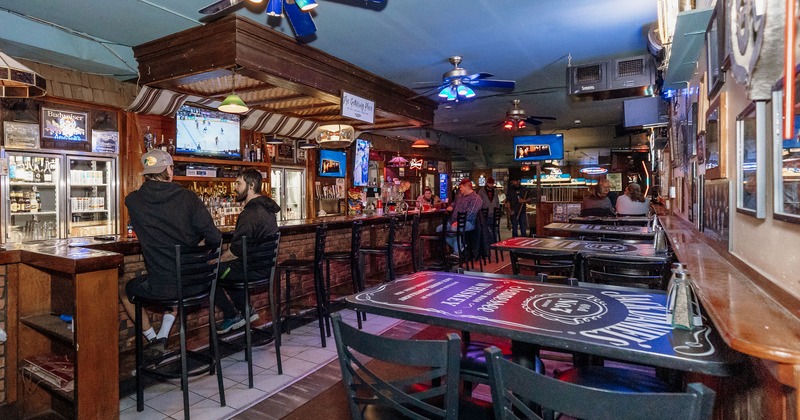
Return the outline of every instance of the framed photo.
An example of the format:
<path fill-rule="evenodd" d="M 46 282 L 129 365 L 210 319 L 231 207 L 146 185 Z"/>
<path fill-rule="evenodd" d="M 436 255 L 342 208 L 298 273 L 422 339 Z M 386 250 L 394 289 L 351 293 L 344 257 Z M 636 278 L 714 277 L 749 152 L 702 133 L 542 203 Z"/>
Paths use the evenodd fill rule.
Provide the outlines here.
<path fill-rule="evenodd" d="M 3 121 L 4 143 L 4 147 L 11 149 L 39 149 L 40 147 L 39 125 L 37 124 L 26 123 L 7 121 Z"/>
<path fill-rule="evenodd" d="M 765 176 L 766 152 L 766 104 L 762 100 L 749 105 L 737 118 L 736 122 L 737 182 L 737 212 L 761 218 L 765 218 L 766 184 Z"/>
<path fill-rule="evenodd" d="M 698 112 L 698 102 L 693 102 L 690 107 L 690 112 L 688 116 L 686 139 L 687 143 L 689 157 L 697 156 L 697 134 Z"/>
<path fill-rule="evenodd" d="M 47 139 L 73 141 L 76 142 L 87 142 L 87 122 L 88 114 L 84 112 L 80 112 L 50 109 L 42 107 L 41 130 L 41 137 Z"/>
<path fill-rule="evenodd" d="M 705 151 L 705 175 L 707 180 L 723 178 L 726 174 L 725 167 L 726 162 L 724 152 L 725 148 L 722 142 L 725 137 L 723 116 L 725 115 L 724 102 L 725 104 L 725 94 L 721 93 L 715 100 L 710 103 L 706 116 Z"/>
<path fill-rule="evenodd" d="M 795 101 L 794 108 L 795 132 L 792 139 L 784 139 L 781 127 L 773 130 L 772 142 L 774 169 L 774 211 L 773 218 L 781 221 L 793 223 L 800 223 L 800 96 Z M 783 93 L 782 86 L 772 92 L 772 117 L 774 121 L 782 122 L 783 116 Z"/>
<path fill-rule="evenodd" d="M 706 133 L 704 129 L 697 134 L 697 160 L 698 164 L 704 164 L 705 162 L 706 140 L 705 142 Z"/>
<path fill-rule="evenodd" d="M 104 153 L 119 154 L 119 133 L 116 131 L 92 130 L 92 152 L 97 153 Z"/>
<path fill-rule="evenodd" d="M 291 164 L 295 163 L 295 145 L 294 140 L 284 140 L 284 144 L 275 145 L 275 156 L 273 157 L 274 163 L 283 164 Z"/>
<path fill-rule="evenodd" d="M 705 39 L 707 59 L 707 92 L 709 100 L 715 96 L 725 82 L 725 74 L 724 70 L 725 62 L 725 39 L 724 0 L 718 0 L 706 30 Z"/>
<path fill-rule="evenodd" d="M 622 191 L 622 174 L 620 173 L 608 173 L 606 178 L 610 181 L 611 191 Z"/>

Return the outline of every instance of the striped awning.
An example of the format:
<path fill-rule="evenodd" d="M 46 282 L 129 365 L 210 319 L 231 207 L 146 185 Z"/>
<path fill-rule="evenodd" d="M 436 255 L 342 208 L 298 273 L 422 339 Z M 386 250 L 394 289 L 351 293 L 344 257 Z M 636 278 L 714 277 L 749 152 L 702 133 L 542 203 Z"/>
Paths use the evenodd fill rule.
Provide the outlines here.
<path fill-rule="evenodd" d="M 180 107 L 187 102 L 211 108 L 217 108 L 222 101 L 194 95 L 181 94 L 169 90 L 153 88 L 144 86 L 126 111 L 144 114 L 159 115 L 173 117 Z M 252 110 L 244 116 L 241 127 L 246 130 L 250 130 L 278 136 L 299 139 L 314 139 L 318 123 L 312 121 L 260 110 Z"/>

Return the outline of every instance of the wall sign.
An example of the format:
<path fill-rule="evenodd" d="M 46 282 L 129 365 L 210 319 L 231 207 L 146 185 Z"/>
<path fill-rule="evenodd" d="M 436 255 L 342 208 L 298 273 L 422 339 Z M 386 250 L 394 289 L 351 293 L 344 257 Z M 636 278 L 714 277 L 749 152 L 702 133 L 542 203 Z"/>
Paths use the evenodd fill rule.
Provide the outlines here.
<path fill-rule="evenodd" d="M 39 149 L 40 145 L 39 128 L 38 124 L 25 123 L 7 121 L 3 122 L 4 134 L 4 145 L 7 148 L 22 149 Z"/>
<path fill-rule="evenodd" d="M 87 142 L 87 113 L 61 110 L 50 109 L 42 107 L 42 138 L 80 142 Z"/>
<path fill-rule="evenodd" d="M 374 102 L 354 95 L 348 92 L 342 91 L 341 106 L 341 115 L 347 117 L 370 123 L 374 123 Z"/>
<path fill-rule="evenodd" d="M 117 154 L 119 150 L 119 133 L 115 131 L 92 130 L 92 152 L 97 153 L 110 153 Z"/>
<path fill-rule="evenodd" d="M 423 165 L 423 160 L 421 159 L 416 158 L 412 158 L 409 163 L 410 169 L 414 169 L 421 170 Z"/>

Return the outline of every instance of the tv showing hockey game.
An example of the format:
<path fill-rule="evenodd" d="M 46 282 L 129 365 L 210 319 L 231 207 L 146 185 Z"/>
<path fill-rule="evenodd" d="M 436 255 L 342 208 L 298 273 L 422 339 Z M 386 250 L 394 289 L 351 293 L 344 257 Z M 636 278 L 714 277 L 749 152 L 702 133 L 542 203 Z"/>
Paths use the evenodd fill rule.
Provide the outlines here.
<path fill-rule="evenodd" d="M 223 159 L 241 159 L 240 132 L 240 115 L 224 113 L 219 111 L 188 105 L 183 105 L 176 114 L 176 153 L 180 154 Z"/>

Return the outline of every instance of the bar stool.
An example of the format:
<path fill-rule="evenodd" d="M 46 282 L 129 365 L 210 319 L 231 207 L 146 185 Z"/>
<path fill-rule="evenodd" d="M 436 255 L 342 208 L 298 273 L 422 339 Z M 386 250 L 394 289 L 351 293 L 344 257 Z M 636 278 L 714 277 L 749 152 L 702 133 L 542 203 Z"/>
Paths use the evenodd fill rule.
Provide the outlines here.
<path fill-rule="evenodd" d="M 394 245 L 397 250 L 410 252 L 412 260 L 412 271 L 416 272 L 420 270 L 417 254 L 417 246 L 420 224 L 420 214 L 415 214 L 412 219 L 411 232 L 409 242 L 396 242 Z"/>
<path fill-rule="evenodd" d="M 419 245 L 419 257 L 418 259 L 421 269 L 441 269 L 448 272 L 449 268 L 447 262 L 446 237 L 449 215 L 443 211 L 442 216 L 441 226 L 443 226 L 443 230 L 434 234 L 426 235 L 419 235 L 418 239 L 422 242 Z M 441 250 L 442 260 L 441 266 L 424 266 L 424 248 L 423 244 L 427 242 L 433 242 L 434 246 L 439 245 Z"/>
<path fill-rule="evenodd" d="M 500 221 L 502 214 L 500 208 L 495 208 L 493 213 L 492 224 L 492 242 L 495 243 L 502 241 L 500 233 Z M 504 261 L 503 252 L 502 250 L 499 251 L 496 249 L 494 250 L 496 263 L 499 263 L 500 261 Z M 500 258 L 498 261 L 498 251 Z"/>
<path fill-rule="evenodd" d="M 242 236 L 242 255 L 241 259 L 242 267 L 241 278 L 226 278 L 218 282 L 219 287 L 223 289 L 243 293 L 246 310 L 244 314 L 245 324 L 245 354 L 248 365 L 249 388 L 253 388 L 252 354 L 253 336 L 266 334 L 264 330 L 251 328 L 250 316 L 252 311 L 252 305 L 250 299 L 251 292 L 260 290 L 266 287 L 269 292 L 270 306 L 276 354 L 278 373 L 283 375 L 280 351 L 280 321 L 277 309 L 273 282 L 275 273 L 280 237 L 280 232 L 263 239 L 252 239 Z M 214 318 L 211 323 L 216 323 Z"/>
<path fill-rule="evenodd" d="M 291 258 L 278 263 L 277 268 L 285 273 L 285 299 L 287 307 L 286 310 L 286 328 L 287 334 L 290 334 L 290 327 L 289 322 L 291 295 L 291 285 L 290 281 L 291 273 L 305 274 L 310 272 L 313 273 L 317 315 L 319 324 L 321 343 L 322 348 L 326 347 L 326 336 L 330 337 L 329 306 L 324 285 L 323 258 L 325 251 L 325 242 L 327 234 L 327 224 L 321 224 L 316 227 L 314 254 L 314 260 Z M 279 308 L 277 313 L 280 313 L 280 303 L 278 303 Z"/>
<path fill-rule="evenodd" d="M 364 283 L 360 265 L 360 255 L 363 221 L 358 220 L 353 223 L 351 237 L 351 243 L 350 250 L 344 251 L 339 251 L 325 252 L 323 257 L 326 267 L 326 287 L 327 289 L 326 296 L 330 296 L 331 281 L 330 280 L 330 265 L 332 261 L 343 263 L 349 263 L 351 272 L 353 293 L 357 293 L 364 290 Z M 362 327 L 362 318 L 366 321 L 366 313 L 359 313 L 357 316 L 359 330 Z"/>
<path fill-rule="evenodd" d="M 392 217 L 389 222 L 389 226 L 386 245 L 374 247 L 361 247 L 360 252 L 361 261 L 360 264 L 362 264 L 361 273 L 364 273 L 363 263 L 365 263 L 363 259 L 364 259 L 366 255 L 385 256 L 387 260 L 387 281 L 395 281 L 393 255 L 395 234 L 397 222 L 396 218 Z"/>
<path fill-rule="evenodd" d="M 184 418 L 188 420 L 190 416 L 188 386 L 188 378 L 206 373 L 217 373 L 220 406 L 226 406 L 216 329 L 212 314 L 209 324 L 209 341 L 210 355 L 187 349 L 186 337 L 187 321 L 186 312 L 202 309 L 207 303 L 213 312 L 221 247 L 183 247 L 177 244 L 173 247 L 166 247 L 161 250 L 165 253 L 174 255 L 177 272 L 175 277 L 177 297 L 155 298 L 136 296 L 131 299 L 135 305 L 135 340 L 136 352 L 135 359 L 136 365 L 137 411 L 141 412 L 144 408 L 144 382 L 143 378 L 145 374 L 163 378 L 180 379 L 183 393 Z M 180 350 L 165 356 L 166 359 L 177 355 L 180 363 L 180 372 L 165 370 L 163 366 L 159 367 L 146 364 L 143 356 L 142 313 L 144 307 L 177 307 L 180 336 Z M 191 372 L 189 368 L 189 358 L 193 360 Z"/>

